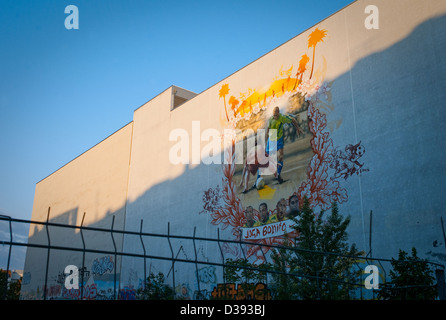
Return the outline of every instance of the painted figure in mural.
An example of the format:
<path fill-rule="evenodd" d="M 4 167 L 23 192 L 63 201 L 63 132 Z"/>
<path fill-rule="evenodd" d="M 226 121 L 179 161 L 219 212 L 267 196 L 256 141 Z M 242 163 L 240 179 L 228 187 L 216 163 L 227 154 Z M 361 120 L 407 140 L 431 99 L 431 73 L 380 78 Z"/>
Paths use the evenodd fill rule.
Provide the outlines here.
<path fill-rule="evenodd" d="M 276 106 L 273 112 L 273 116 L 269 119 L 267 128 L 266 132 L 267 144 L 267 153 L 270 154 L 273 152 L 277 152 L 277 178 L 280 185 L 283 181 L 281 176 L 281 172 L 284 164 L 283 161 L 284 135 L 284 130 L 283 125 L 286 123 L 292 123 L 294 126 L 298 135 L 303 133 L 296 120 L 292 117 L 287 115 L 281 114 L 278 106 Z M 270 136 L 270 129 L 272 134 Z"/>
<path fill-rule="evenodd" d="M 276 207 L 276 213 L 273 215 L 271 217 L 269 221 L 271 223 L 282 221 L 288 219 L 287 208 L 287 201 L 283 198 L 282 198 L 277 202 Z"/>
<path fill-rule="evenodd" d="M 349 177 L 355 173 L 357 174 L 368 171 L 370 170 L 362 167 L 364 164 L 359 162 L 359 159 L 364 155 L 365 151 L 364 146 L 360 142 L 354 145 L 350 144 L 345 147 L 344 151 L 336 149 L 331 154 L 332 159 L 330 164 L 330 168 L 335 169 L 335 173 L 331 180 L 336 179 L 342 177 L 346 180 Z"/>
<path fill-rule="evenodd" d="M 245 214 L 246 222 L 243 227 L 253 227 L 255 222 L 254 217 L 253 207 L 251 206 L 247 206 L 245 210 Z"/>
<path fill-rule="evenodd" d="M 267 224 L 269 221 L 269 215 L 268 208 L 267 204 L 263 202 L 259 206 L 260 220 L 256 222 L 254 226 L 259 226 Z"/>
<path fill-rule="evenodd" d="M 282 221 L 288 218 L 287 209 L 287 201 L 283 198 L 279 200 L 276 206 L 277 212 L 277 217 L 278 221 Z"/>
<path fill-rule="evenodd" d="M 242 174 L 242 178 L 239 185 L 245 184 L 242 193 L 246 193 L 250 190 L 248 187 L 251 173 L 253 175 L 261 176 L 258 172 L 260 168 L 275 168 L 276 166 L 274 160 L 269 158 L 268 154 L 262 144 L 257 144 L 256 140 L 255 146 L 250 149 L 247 154 Z M 277 179 L 278 174 L 274 171 L 274 175 Z M 251 187 L 255 189 L 255 184 Z"/>
<path fill-rule="evenodd" d="M 288 216 L 293 217 L 295 217 L 299 215 L 300 214 L 299 207 L 299 201 L 297 195 L 294 194 L 290 196 L 288 200 L 289 205 L 289 209 Z"/>

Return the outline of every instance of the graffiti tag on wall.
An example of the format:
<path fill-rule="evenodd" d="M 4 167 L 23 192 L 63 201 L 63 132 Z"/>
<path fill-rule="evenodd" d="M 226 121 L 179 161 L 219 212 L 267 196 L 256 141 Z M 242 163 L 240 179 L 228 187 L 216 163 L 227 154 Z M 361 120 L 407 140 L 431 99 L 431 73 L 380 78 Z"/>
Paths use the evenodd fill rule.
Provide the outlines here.
<path fill-rule="evenodd" d="M 214 299 L 242 300 L 271 300 L 271 295 L 269 290 L 266 285 L 262 283 L 254 284 L 240 284 L 228 283 L 226 284 L 218 284 L 211 293 L 211 297 Z"/>
<path fill-rule="evenodd" d="M 96 275 L 102 275 L 107 272 L 112 272 L 114 268 L 114 265 L 112 256 L 106 256 L 99 259 L 96 258 L 93 262 L 92 267 L 92 273 Z"/>

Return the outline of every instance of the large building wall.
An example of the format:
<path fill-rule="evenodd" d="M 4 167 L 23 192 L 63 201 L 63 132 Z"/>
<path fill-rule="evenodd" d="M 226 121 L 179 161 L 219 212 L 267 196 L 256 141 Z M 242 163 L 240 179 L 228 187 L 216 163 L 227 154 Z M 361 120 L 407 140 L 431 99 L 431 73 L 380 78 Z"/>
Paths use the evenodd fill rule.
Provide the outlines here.
<path fill-rule="evenodd" d="M 444 105 L 445 63 L 442 53 L 446 48 L 444 33 L 446 6 L 442 1 L 374 1 L 379 11 L 379 29 L 369 29 L 365 27 L 367 1 L 357 1 L 201 93 L 177 109 L 170 111 L 168 90 L 136 111 L 126 224 L 127 230 L 138 230 L 144 219 L 144 231 L 166 234 L 168 226 L 170 234 L 203 236 L 217 238 L 217 228 L 224 239 L 238 239 L 246 207 L 252 205 L 257 212 L 260 202 L 267 202 L 271 215 L 276 214 L 276 203 L 296 193 L 301 203 L 305 195 L 317 210 L 329 210 L 333 201 L 339 202 L 342 215 L 350 215 L 349 240 L 367 253 L 372 249 L 375 257 L 395 257 L 400 249 L 408 250 L 415 246 L 423 257 L 445 263 L 444 255 L 434 243 L 442 242 L 441 223 L 441 196 L 445 186 L 444 151 L 440 146 L 446 134 L 442 121 L 445 117 Z M 306 133 L 293 141 L 291 136 L 286 140 L 283 173 L 285 183 L 279 185 L 269 178 L 266 189 L 244 193 L 238 185 L 241 175 L 241 165 L 233 167 L 223 164 L 193 164 L 193 121 L 199 121 L 200 133 L 211 127 L 222 133 L 224 129 L 236 128 L 242 130 L 264 128 L 276 104 L 282 108 L 280 112 L 295 115 Z M 210 266 L 199 266 L 213 278 L 198 288 L 194 264 L 177 264 L 175 283 L 177 293 L 193 298 L 198 290 L 209 293 L 222 278 L 221 269 Z M 173 164 L 168 153 L 179 144 L 178 140 L 169 141 L 169 133 L 178 128 L 186 130 L 189 139 L 189 164 Z M 142 280 L 142 259 L 124 259 L 122 284 L 135 289 Z M 221 262 L 220 250 L 211 244 L 198 242 L 197 249 L 202 260 Z M 193 243 L 185 241 L 171 242 L 173 253 L 181 259 L 194 259 Z M 147 239 L 150 254 L 169 257 L 171 253 L 167 240 Z M 170 263 L 151 259 L 148 267 L 153 272 L 159 271 L 172 276 Z M 141 244 L 129 238 L 124 241 L 124 250 L 141 252 Z M 227 258 L 243 257 L 236 246 L 227 246 L 223 249 Z M 261 262 L 263 253 L 252 249 L 245 254 L 253 261 Z M 276 235 L 255 241 L 262 243 L 280 243 L 281 237 Z M 300 63 L 306 54 L 308 58 L 304 72 L 299 73 Z M 316 43 L 313 57 L 312 37 Z M 201 141 L 201 150 L 209 142 Z"/>
<path fill-rule="evenodd" d="M 329 210 L 332 202 L 337 201 L 342 215 L 350 215 L 349 240 L 367 253 L 373 248 L 373 256 L 386 258 L 395 257 L 399 250 L 416 247 L 421 256 L 446 264 L 441 226 L 442 198 L 446 185 L 445 154 L 442 142 L 446 136 L 445 109 L 446 62 L 443 53 L 446 49 L 446 3 L 440 0 L 424 1 L 415 0 L 373 1 L 379 12 L 379 29 L 370 29 L 365 27 L 367 1 L 358 0 L 201 93 L 197 95 L 175 86 L 170 87 L 135 111 L 133 123 L 124 129 L 126 136 L 123 148 L 131 151 L 127 158 L 112 163 L 120 167 L 119 200 L 112 196 L 116 190 L 100 189 L 101 208 L 98 221 L 109 223 L 108 213 L 125 212 L 125 223 L 119 224 L 129 231 L 139 231 L 142 223 L 144 232 L 151 233 L 206 237 L 233 240 L 244 238 L 258 243 L 281 244 L 283 232 L 271 232 L 256 236 L 253 228 L 246 228 L 245 209 L 251 205 L 257 218 L 260 203 L 267 203 L 270 215 L 278 212 L 276 205 L 283 197 L 290 209 L 290 196 L 295 195 L 301 203 L 306 196 L 316 211 Z M 222 137 L 225 129 L 235 133 L 235 142 L 243 141 L 244 136 L 266 127 L 274 106 L 279 106 L 282 113 L 295 117 L 304 133 L 296 137 L 291 127 L 285 128 L 284 166 L 281 172 L 285 182 L 279 185 L 271 176 L 265 176 L 265 188 L 244 193 L 239 184 L 244 165 L 223 163 L 206 164 L 207 156 L 195 159 L 210 143 L 202 134 L 213 132 Z M 164 272 L 170 282 L 174 276 L 176 293 L 185 298 L 195 298 L 198 290 L 207 295 L 223 280 L 221 267 L 176 262 L 173 272 L 171 262 L 148 258 L 145 273 L 143 259 L 123 257 L 119 288 L 136 292 L 149 272 Z M 169 243 L 165 238 L 145 237 L 145 248 L 148 255 L 178 258 L 193 261 L 196 253 L 199 260 L 221 262 L 220 250 L 215 243 L 174 239 Z M 58 203 L 46 198 L 73 183 L 67 171 L 83 158 L 82 168 L 90 167 L 90 159 L 83 155 L 59 171 L 61 175 L 50 176 L 37 185 L 32 219 L 45 219 L 48 207 L 55 211 Z M 93 203 L 86 208 L 78 197 L 70 197 L 66 191 L 52 198 L 64 204 L 58 211 L 67 223 L 79 223 L 80 212 L 95 212 Z M 84 188 L 107 185 L 117 172 L 102 171 L 104 180 L 98 181 L 96 171 L 83 171 L 84 181 L 74 188 L 79 195 Z M 243 254 L 236 245 L 224 245 L 223 251 L 226 258 L 236 259 L 245 255 L 252 261 L 261 263 L 264 257 L 257 247 L 250 247 Z M 143 253 L 139 237 L 126 236 L 121 244 L 124 252 Z M 228 161 L 227 148 L 215 153 Z M 176 163 L 178 154 L 185 155 L 183 163 Z M 112 152 L 94 148 L 100 153 Z"/>
<path fill-rule="evenodd" d="M 80 226 L 83 220 L 83 226 L 110 229 L 114 218 L 114 229 L 120 230 L 124 229 L 129 165 L 133 123 L 130 123 L 90 149 L 40 182 L 36 186 L 32 217 L 33 221 L 46 221 L 49 211 L 49 221 L 53 223 Z M 113 289 L 115 267 L 119 281 L 120 261 L 115 261 L 113 256 L 92 254 L 86 253 L 84 264 L 86 273 L 84 274 L 86 285 L 94 284 L 94 292 L 99 293 L 104 292 L 110 296 L 109 289 Z M 83 257 L 81 252 L 51 250 L 50 255 L 50 260 L 48 272 L 47 298 L 73 297 L 73 292 L 64 291 L 64 284 L 59 277 L 64 274 L 65 266 L 74 265 L 81 269 Z M 23 298 L 42 298 L 44 293 L 45 273 L 47 250 L 38 248 L 28 248 L 25 264 L 25 278 L 21 293 Z M 52 246 L 64 246 L 82 248 L 82 240 L 79 229 L 70 229 L 51 226 L 48 229 Z M 85 247 L 113 251 L 114 248 L 110 234 L 88 231 L 84 231 Z M 44 226 L 35 224 L 30 226 L 29 244 L 48 244 L 46 230 Z M 122 250 L 122 238 L 118 233 L 115 237 L 118 251 Z M 106 272 L 101 271 L 101 267 L 106 265 Z M 86 289 L 84 298 L 91 294 Z"/>
<path fill-rule="evenodd" d="M 444 248 L 435 247 L 435 241 L 442 242 L 441 213 L 442 191 L 445 187 L 444 150 L 438 147 L 446 136 L 446 129 L 441 123 L 445 116 L 444 102 L 446 97 L 444 89 L 446 61 L 441 53 L 446 47 L 446 39 L 444 29 L 446 24 L 445 3 L 441 1 L 389 1 L 374 3 L 380 8 L 380 28 L 378 32 L 355 28 L 361 21 L 361 10 L 367 4 L 361 1 L 345 10 L 346 24 L 351 65 L 349 71 L 337 77 L 335 81 L 350 83 L 351 88 L 345 98 L 351 106 L 352 128 L 355 138 L 352 142 L 361 141 L 367 151 L 363 158 L 369 171 L 347 185 L 351 195 L 344 209 L 354 217 L 350 232 L 353 239 L 365 249 L 369 249 L 369 216 L 372 209 L 372 252 L 378 256 L 396 256 L 399 248 L 409 251 L 414 246 L 422 256 L 445 264 Z M 343 131 L 333 133 L 333 141 L 341 141 Z"/>

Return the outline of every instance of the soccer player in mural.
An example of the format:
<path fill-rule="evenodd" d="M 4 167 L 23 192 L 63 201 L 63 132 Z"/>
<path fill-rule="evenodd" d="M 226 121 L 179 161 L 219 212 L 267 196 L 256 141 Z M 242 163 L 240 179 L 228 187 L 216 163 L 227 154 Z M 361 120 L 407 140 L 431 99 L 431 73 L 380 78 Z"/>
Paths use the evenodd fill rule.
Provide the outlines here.
<path fill-rule="evenodd" d="M 259 205 L 260 220 L 257 221 L 254 226 L 261 226 L 266 224 L 269 223 L 269 216 L 268 207 L 266 203 L 264 202 Z"/>
<path fill-rule="evenodd" d="M 288 216 L 291 217 L 295 217 L 299 215 L 300 214 L 299 207 L 299 203 L 297 195 L 294 194 L 290 196 L 288 200 L 289 206 L 289 211 Z"/>
<path fill-rule="evenodd" d="M 303 134 L 302 130 L 299 126 L 296 120 L 292 117 L 287 115 L 281 114 L 278 106 L 276 106 L 273 111 L 273 116 L 269 119 L 266 132 L 267 146 L 266 150 L 269 155 L 273 152 L 277 152 L 277 177 L 279 184 L 283 183 L 283 180 L 281 176 L 281 172 L 284 165 L 283 161 L 284 147 L 284 131 L 283 124 L 288 123 L 292 123 L 294 126 L 298 135 Z M 270 135 L 270 129 L 272 134 Z"/>
<path fill-rule="evenodd" d="M 253 227 L 255 222 L 254 218 L 254 214 L 253 207 L 251 206 L 247 206 L 245 210 L 245 214 L 246 222 L 243 227 L 249 227 L 249 228 Z"/>
<path fill-rule="evenodd" d="M 273 223 L 281 221 L 288 219 L 287 208 L 287 201 L 283 198 L 282 198 L 277 202 L 276 207 L 276 213 L 271 216 L 269 220 L 269 223 Z"/>
<path fill-rule="evenodd" d="M 279 200 L 276 206 L 277 211 L 276 216 L 278 221 L 282 221 L 287 219 L 288 218 L 287 209 L 287 201 L 283 198 Z"/>
<path fill-rule="evenodd" d="M 270 158 L 265 148 L 262 144 L 258 144 L 256 139 L 255 146 L 250 149 L 247 154 L 242 174 L 242 177 L 239 186 L 245 185 L 242 193 L 246 193 L 250 190 L 256 187 L 255 183 L 249 190 L 248 186 L 251 174 L 255 176 L 260 177 L 259 169 L 262 168 L 274 169 L 274 175 L 277 179 L 278 175 L 276 169 L 276 163 L 273 158 Z"/>

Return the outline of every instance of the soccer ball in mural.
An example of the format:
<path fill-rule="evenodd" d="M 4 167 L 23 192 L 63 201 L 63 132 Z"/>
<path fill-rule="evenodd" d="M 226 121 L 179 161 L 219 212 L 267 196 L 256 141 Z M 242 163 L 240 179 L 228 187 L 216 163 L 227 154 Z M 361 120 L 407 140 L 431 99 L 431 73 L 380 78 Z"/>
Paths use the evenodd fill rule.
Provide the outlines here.
<path fill-rule="evenodd" d="M 256 182 L 255 185 L 258 190 L 262 189 L 264 187 L 265 183 L 264 179 L 261 177 L 259 177 Z"/>

